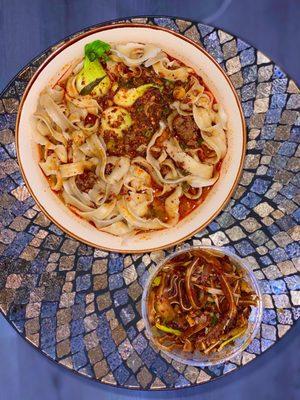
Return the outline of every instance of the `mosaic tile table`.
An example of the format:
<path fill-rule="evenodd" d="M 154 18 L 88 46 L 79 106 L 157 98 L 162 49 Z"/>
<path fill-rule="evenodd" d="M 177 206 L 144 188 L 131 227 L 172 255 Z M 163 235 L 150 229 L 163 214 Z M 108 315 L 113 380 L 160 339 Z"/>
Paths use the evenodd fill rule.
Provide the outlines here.
<path fill-rule="evenodd" d="M 186 20 L 166 18 L 133 18 L 131 22 L 145 22 L 164 26 L 180 32 L 203 45 L 217 60 L 228 74 L 241 98 L 248 129 L 247 155 L 243 175 L 231 201 L 223 212 L 203 231 L 184 244 L 214 244 L 228 247 L 249 262 L 261 284 L 265 308 L 260 332 L 249 347 L 239 356 L 224 364 L 208 368 L 189 367 L 169 359 L 151 346 L 145 334 L 140 307 L 141 294 L 149 273 L 166 252 L 161 251 L 143 255 L 121 255 L 93 249 L 70 238 L 49 221 L 38 209 L 23 183 L 16 160 L 14 130 L 19 101 L 30 78 L 40 64 L 56 47 L 51 48 L 35 59 L 18 74 L 2 93 L 0 102 L 0 309 L 12 326 L 28 341 L 51 359 L 72 370 L 103 383 L 130 388 L 151 389 L 179 388 L 203 383 L 224 375 L 248 363 L 264 352 L 289 331 L 300 315 L 299 242 L 300 235 L 299 184 L 300 152 L 299 116 L 300 98 L 299 90 L 291 79 L 265 55 L 238 38 L 218 29 Z"/>

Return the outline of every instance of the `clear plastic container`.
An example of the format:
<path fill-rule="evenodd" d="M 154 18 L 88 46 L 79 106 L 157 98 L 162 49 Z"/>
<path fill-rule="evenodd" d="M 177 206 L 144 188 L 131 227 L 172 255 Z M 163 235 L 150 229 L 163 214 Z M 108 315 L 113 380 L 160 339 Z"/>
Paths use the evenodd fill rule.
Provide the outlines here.
<path fill-rule="evenodd" d="M 167 257 L 161 262 L 150 276 L 143 291 L 142 302 L 142 314 L 147 332 L 150 339 L 156 347 L 173 359 L 182 363 L 195 366 L 210 366 L 222 363 L 236 356 L 246 349 L 256 335 L 261 323 L 263 308 L 263 304 L 261 292 L 256 278 L 250 267 L 248 267 L 245 261 L 225 248 L 213 246 L 193 246 L 173 253 Z M 194 250 L 195 249 L 208 249 L 217 253 L 227 255 L 232 263 L 246 272 L 244 278 L 258 296 L 258 301 L 257 306 L 251 306 L 251 313 L 249 317 L 248 327 L 244 335 L 240 338 L 236 339 L 234 345 L 226 346 L 221 350 L 207 355 L 196 350 L 194 353 L 187 353 L 182 351 L 176 350 L 169 352 L 159 346 L 153 335 L 150 323 L 148 319 L 147 310 L 147 303 L 149 291 L 152 282 L 160 270 L 165 264 L 168 261 L 180 254 Z"/>

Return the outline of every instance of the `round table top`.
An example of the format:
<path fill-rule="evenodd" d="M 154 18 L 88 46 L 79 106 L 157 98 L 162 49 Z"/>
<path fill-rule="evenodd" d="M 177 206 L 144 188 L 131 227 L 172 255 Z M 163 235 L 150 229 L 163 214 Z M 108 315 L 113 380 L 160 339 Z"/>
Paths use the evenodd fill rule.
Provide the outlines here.
<path fill-rule="evenodd" d="M 16 160 L 14 134 L 16 115 L 20 99 L 30 78 L 46 57 L 55 50 L 57 44 L 34 59 L 9 83 L 0 98 L 0 282 L 0 308 L 5 317 L 22 336 L 49 358 L 74 371 L 103 383 L 130 388 L 151 389 L 173 389 L 200 384 L 222 376 L 250 362 L 276 343 L 295 323 L 299 316 L 300 303 L 299 254 L 299 181 L 296 174 L 299 170 L 299 113 L 300 99 L 299 90 L 293 81 L 265 55 L 240 39 L 216 28 L 187 20 L 162 17 L 133 18 L 127 22 L 140 22 L 159 25 L 175 30 L 202 44 L 227 72 L 241 99 L 248 130 L 248 142 L 246 160 L 242 177 L 232 199 L 223 212 L 204 230 L 182 245 L 209 244 L 228 247 L 249 262 L 261 284 L 265 307 L 260 331 L 247 349 L 239 356 L 221 365 L 203 368 L 190 367 L 171 360 L 153 347 L 146 337 L 140 309 L 141 293 L 150 271 L 163 256 L 174 249 L 141 255 L 123 255 L 97 250 L 75 241 L 62 232 L 41 213 L 25 187 Z"/>

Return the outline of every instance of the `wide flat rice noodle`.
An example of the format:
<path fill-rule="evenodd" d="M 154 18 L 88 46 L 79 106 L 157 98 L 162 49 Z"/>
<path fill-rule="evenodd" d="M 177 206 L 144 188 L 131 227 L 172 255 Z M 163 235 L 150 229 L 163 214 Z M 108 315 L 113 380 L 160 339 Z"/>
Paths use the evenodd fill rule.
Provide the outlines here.
<path fill-rule="evenodd" d="M 54 153 L 50 155 L 49 155 L 44 162 L 40 162 L 39 164 L 46 176 L 54 175 L 57 174 L 58 170 L 59 170 L 60 164 L 58 157 Z"/>
<path fill-rule="evenodd" d="M 156 63 L 152 66 L 154 70 L 159 76 L 172 81 L 181 81 L 185 82 L 188 79 L 189 73 L 191 69 L 187 67 L 184 66 L 173 69 L 169 68 L 172 64 L 164 59 Z"/>
<path fill-rule="evenodd" d="M 78 214 L 86 219 L 91 220 L 103 220 L 109 217 L 112 213 L 116 205 L 117 200 L 113 199 L 112 201 L 105 203 L 101 205 L 97 208 L 91 211 L 78 211 Z"/>
<path fill-rule="evenodd" d="M 93 204 L 87 193 L 81 192 L 78 188 L 76 184 L 75 179 L 73 176 L 72 178 L 65 180 L 64 179 L 63 186 L 64 190 L 62 194 L 62 195 L 65 200 L 67 204 L 70 204 L 78 208 L 79 210 L 84 211 L 94 211 Z"/>
<path fill-rule="evenodd" d="M 226 136 L 224 130 L 220 127 L 216 125 L 215 125 L 201 132 L 202 137 L 204 140 L 205 144 L 210 148 L 216 152 L 217 158 L 215 162 L 217 162 L 221 159 L 225 157 L 227 151 Z"/>
<path fill-rule="evenodd" d="M 177 187 L 173 193 L 167 198 L 165 202 L 165 206 L 166 212 L 168 216 L 168 223 L 170 226 L 174 226 L 178 223 L 179 219 L 179 210 L 180 198 L 182 194 L 182 190 L 181 186 L 177 186 Z"/>
<path fill-rule="evenodd" d="M 118 182 L 119 182 L 124 178 L 128 171 L 130 166 L 130 162 L 129 158 L 125 157 L 116 157 L 115 161 L 114 162 L 114 167 L 111 173 L 107 176 L 106 177 L 106 181 L 110 184 L 112 185 L 117 183 Z M 109 160 L 107 160 L 108 162 L 109 164 Z"/>
<path fill-rule="evenodd" d="M 161 50 L 161 49 L 155 46 L 150 44 L 130 43 L 120 44 L 116 45 L 111 49 L 112 53 L 117 55 L 118 57 L 122 59 L 124 63 L 128 66 L 137 66 L 142 64 L 146 61 L 156 56 Z"/>
<path fill-rule="evenodd" d="M 59 168 L 63 179 L 69 178 L 73 176 L 79 175 L 83 173 L 85 169 L 90 168 L 93 164 L 89 161 L 77 161 L 79 162 L 75 162 L 66 164 L 61 164 Z"/>
<path fill-rule="evenodd" d="M 135 214 L 133 210 L 129 210 L 128 205 L 125 199 L 123 198 L 117 203 L 117 207 L 120 213 L 127 222 L 135 228 L 137 229 L 150 230 L 160 229 L 168 226 L 168 225 L 162 222 L 157 218 L 151 219 L 142 218 Z"/>
<path fill-rule="evenodd" d="M 131 231 L 132 233 L 133 228 L 131 227 L 125 222 L 121 220 L 118 220 L 106 227 L 101 227 L 101 230 L 105 232 L 109 233 L 113 235 L 120 236 L 127 236 Z M 123 217 L 121 216 L 117 217 L 123 219 Z"/>
<path fill-rule="evenodd" d="M 50 96 L 49 94 L 45 93 L 40 95 L 39 102 L 40 104 L 45 110 L 49 116 L 62 130 L 72 129 L 76 128 L 74 126 L 68 119 L 60 108 L 54 101 Z"/>
<path fill-rule="evenodd" d="M 166 150 L 172 159 L 181 166 L 181 168 L 188 172 L 189 174 L 200 177 L 204 179 L 210 179 L 213 174 L 213 166 L 201 163 L 197 161 L 192 157 L 183 151 L 180 146 L 178 142 L 175 138 L 170 138 L 166 143 Z"/>

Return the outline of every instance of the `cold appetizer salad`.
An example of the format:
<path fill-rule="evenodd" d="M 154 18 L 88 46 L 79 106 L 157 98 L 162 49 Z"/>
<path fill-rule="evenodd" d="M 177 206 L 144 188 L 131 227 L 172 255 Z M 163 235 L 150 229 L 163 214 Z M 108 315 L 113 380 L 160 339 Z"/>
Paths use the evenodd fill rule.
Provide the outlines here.
<path fill-rule="evenodd" d="M 242 337 L 247 331 L 251 309 L 258 305 L 258 296 L 246 279 L 244 270 L 231 262 L 228 256 L 206 249 L 194 249 L 173 257 L 163 265 L 151 283 L 147 299 L 147 314 L 154 339 L 160 348 L 169 351 L 180 350 L 187 353 L 198 351 L 207 355 L 220 351 L 235 344 L 236 340 Z"/>

